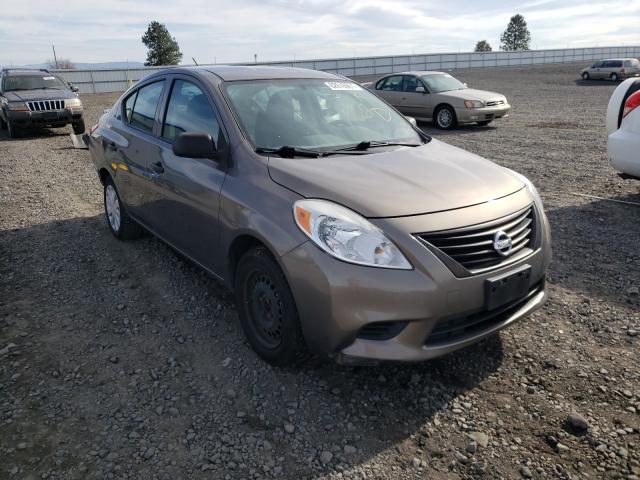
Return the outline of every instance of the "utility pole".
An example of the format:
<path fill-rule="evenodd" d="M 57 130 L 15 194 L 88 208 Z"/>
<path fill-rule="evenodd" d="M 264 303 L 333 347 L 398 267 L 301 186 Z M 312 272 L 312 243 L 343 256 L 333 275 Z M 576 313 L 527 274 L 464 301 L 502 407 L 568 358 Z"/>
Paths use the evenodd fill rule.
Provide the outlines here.
<path fill-rule="evenodd" d="M 55 47 L 53 44 L 52 46 L 54 58 L 54 62 L 55 64 L 57 70 L 58 68 L 58 64 L 56 54 Z"/>

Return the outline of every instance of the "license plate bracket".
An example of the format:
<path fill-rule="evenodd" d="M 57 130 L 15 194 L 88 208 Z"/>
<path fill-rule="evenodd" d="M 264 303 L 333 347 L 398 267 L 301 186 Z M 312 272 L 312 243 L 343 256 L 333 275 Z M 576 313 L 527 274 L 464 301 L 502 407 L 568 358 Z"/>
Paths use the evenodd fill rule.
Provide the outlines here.
<path fill-rule="evenodd" d="M 524 265 L 516 270 L 485 280 L 485 308 L 488 310 L 493 310 L 525 296 L 528 292 L 530 287 L 531 265 Z"/>

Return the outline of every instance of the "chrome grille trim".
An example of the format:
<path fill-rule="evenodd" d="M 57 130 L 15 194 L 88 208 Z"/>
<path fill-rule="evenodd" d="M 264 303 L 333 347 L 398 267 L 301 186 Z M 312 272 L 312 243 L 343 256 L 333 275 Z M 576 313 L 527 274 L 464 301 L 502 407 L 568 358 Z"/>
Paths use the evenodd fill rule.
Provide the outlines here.
<path fill-rule="evenodd" d="M 491 270 L 511 263 L 533 252 L 536 225 L 534 205 L 530 205 L 525 208 L 505 217 L 478 225 L 443 231 L 430 232 L 415 234 L 418 239 L 440 257 L 454 262 L 459 270 L 461 266 L 468 273 L 475 274 Z M 507 233 L 512 241 L 512 248 L 510 254 L 506 257 L 497 253 L 493 247 L 494 237 L 499 230 Z"/>
<path fill-rule="evenodd" d="M 27 103 L 29 110 L 34 112 L 45 111 L 50 111 L 63 110 L 65 107 L 65 100 L 61 99 L 62 100 L 48 100 L 28 101 Z"/>
<path fill-rule="evenodd" d="M 488 101 L 486 102 L 486 106 L 494 106 L 503 105 L 504 103 L 504 101 L 502 100 L 495 100 L 493 101 Z"/>

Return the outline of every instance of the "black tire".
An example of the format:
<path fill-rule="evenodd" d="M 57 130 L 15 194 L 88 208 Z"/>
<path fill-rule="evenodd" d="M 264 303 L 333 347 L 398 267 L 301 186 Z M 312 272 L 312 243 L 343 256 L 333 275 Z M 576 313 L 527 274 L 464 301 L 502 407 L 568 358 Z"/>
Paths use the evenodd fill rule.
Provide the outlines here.
<path fill-rule="evenodd" d="M 104 196 L 103 194 L 105 213 L 105 217 L 110 230 L 113 235 L 120 240 L 130 240 L 138 238 L 142 235 L 143 231 L 142 227 L 129 216 L 120 199 L 119 194 L 111 177 L 107 177 L 104 183 Z M 118 215 L 119 221 L 116 222 L 111 215 L 115 215 L 114 207 L 107 203 L 111 201 L 117 202 Z M 112 193 L 115 197 L 111 197 Z"/>
<path fill-rule="evenodd" d="M 0 130 L 6 130 L 7 128 L 7 124 L 3 118 L 1 116 L 0 119 Z"/>
<path fill-rule="evenodd" d="M 489 125 L 492 121 L 493 120 L 487 120 L 489 121 L 485 121 L 477 122 L 478 127 L 479 126 L 485 126 Z"/>
<path fill-rule="evenodd" d="M 14 124 L 11 120 L 7 120 L 7 126 L 9 137 L 13 138 L 17 138 L 19 137 L 21 132 L 20 131 Z"/>
<path fill-rule="evenodd" d="M 614 72 L 615 73 L 611 73 L 610 78 L 611 81 L 616 82 L 620 79 L 619 78 L 618 74 Z"/>
<path fill-rule="evenodd" d="M 590 76 L 588 72 L 584 72 L 582 75 L 582 79 L 585 80 L 585 81 L 590 79 Z"/>
<path fill-rule="evenodd" d="M 80 134 L 84 133 L 86 128 L 85 125 L 84 119 L 82 119 L 78 121 L 73 123 L 72 126 L 74 133 L 79 135 Z"/>
<path fill-rule="evenodd" d="M 265 247 L 255 247 L 244 254 L 238 263 L 235 276 L 235 298 L 242 329 L 254 351 L 267 362 L 276 366 L 290 365 L 304 358 L 307 350 L 301 329 L 296 305 L 287 281 L 281 269 Z"/>
<path fill-rule="evenodd" d="M 435 126 L 440 129 L 445 130 L 449 130 L 453 128 L 457 125 L 457 120 L 456 115 L 454 110 L 450 105 L 444 105 L 437 108 L 434 116 Z"/>

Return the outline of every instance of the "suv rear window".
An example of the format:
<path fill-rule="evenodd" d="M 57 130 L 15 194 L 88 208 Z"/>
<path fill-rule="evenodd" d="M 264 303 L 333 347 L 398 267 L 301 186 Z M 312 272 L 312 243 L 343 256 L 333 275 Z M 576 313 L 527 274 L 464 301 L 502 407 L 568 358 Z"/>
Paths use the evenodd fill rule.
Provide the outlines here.
<path fill-rule="evenodd" d="M 159 81 L 142 87 L 126 99 L 125 104 L 125 115 L 131 125 L 150 132 L 153 130 L 155 115 L 163 87 L 164 81 Z"/>

